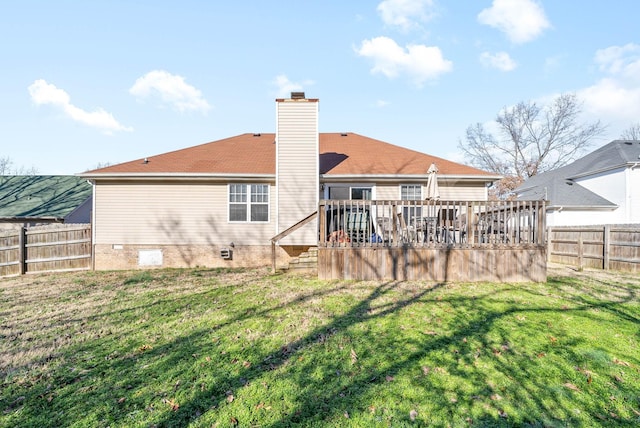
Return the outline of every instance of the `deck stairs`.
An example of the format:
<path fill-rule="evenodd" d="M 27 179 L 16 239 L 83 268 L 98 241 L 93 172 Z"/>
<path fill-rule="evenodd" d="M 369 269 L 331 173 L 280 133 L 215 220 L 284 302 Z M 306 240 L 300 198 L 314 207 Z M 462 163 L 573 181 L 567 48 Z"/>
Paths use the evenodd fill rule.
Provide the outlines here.
<path fill-rule="evenodd" d="M 318 247 L 310 247 L 308 250 L 302 253 L 297 257 L 291 259 L 288 266 L 288 271 L 292 273 L 317 273 L 318 265 Z"/>

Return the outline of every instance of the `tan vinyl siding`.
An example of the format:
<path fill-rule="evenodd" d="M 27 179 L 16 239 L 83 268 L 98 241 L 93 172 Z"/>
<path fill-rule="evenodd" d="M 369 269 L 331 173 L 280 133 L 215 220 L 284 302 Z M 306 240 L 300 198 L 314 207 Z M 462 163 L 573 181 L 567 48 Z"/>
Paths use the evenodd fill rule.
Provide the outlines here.
<path fill-rule="evenodd" d="M 447 185 L 446 183 L 439 186 L 440 197 L 442 200 L 463 201 L 474 201 L 487 200 L 488 195 L 486 186 L 482 183 L 472 184 L 468 183 L 463 186 L 459 184 L 453 185 Z"/>
<path fill-rule="evenodd" d="M 470 201 L 487 200 L 486 188 L 484 183 L 468 183 L 463 186 L 458 183 L 454 186 L 450 186 L 439 184 L 440 200 L 451 200 Z M 400 191 L 400 186 L 406 184 L 417 184 L 409 182 L 400 182 L 396 183 L 385 183 L 376 186 L 376 200 L 398 200 L 401 198 Z M 422 197 L 425 198 L 426 186 L 424 183 L 422 186 Z"/>
<path fill-rule="evenodd" d="M 241 245 L 267 245 L 273 234 L 272 215 L 275 203 L 272 196 L 270 202 L 270 223 L 228 223 L 228 187 L 226 183 L 217 184 L 207 183 L 170 184 L 165 183 L 142 184 L 129 182 L 127 183 L 97 183 L 95 190 L 95 244 L 173 245 L 227 245 L 231 242 Z M 271 196 L 275 193 L 272 187 Z"/>
<path fill-rule="evenodd" d="M 376 190 L 375 192 L 377 200 L 400 200 L 400 190 L 399 184 L 395 184 L 389 185 L 385 184 L 376 186 Z"/>
<path fill-rule="evenodd" d="M 278 208 L 277 233 L 282 232 L 310 214 L 317 210 L 318 196 L 318 122 L 317 118 L 318 110 L 318 103 L 305 100 L 292 101 L 288 100 L 277 102 L 277 192 Z M 289 237 L 282 240 L 281 244 L 287 244 L 302 245 L 306 244 L 315 245 L 317 241 L 316 221 L 311 224 L 297 231 Z"/>

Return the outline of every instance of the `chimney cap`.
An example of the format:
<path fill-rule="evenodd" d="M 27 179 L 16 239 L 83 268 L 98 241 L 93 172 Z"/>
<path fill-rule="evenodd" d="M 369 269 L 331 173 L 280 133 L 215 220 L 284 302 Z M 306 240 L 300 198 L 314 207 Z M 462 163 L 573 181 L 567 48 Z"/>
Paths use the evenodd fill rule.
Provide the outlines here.
<path fill-rule="evenodd" d="M 305 99 L 305 93 L 303 92 L 291 92 L 291 99 Z"/>

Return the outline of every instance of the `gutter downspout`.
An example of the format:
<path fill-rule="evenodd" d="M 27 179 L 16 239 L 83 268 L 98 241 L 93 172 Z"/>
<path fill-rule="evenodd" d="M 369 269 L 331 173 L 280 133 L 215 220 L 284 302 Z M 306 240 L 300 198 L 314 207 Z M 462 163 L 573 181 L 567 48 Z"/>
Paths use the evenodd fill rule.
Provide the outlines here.
<path fill-rule="evenodd" d="M 91 270 L 95 272 L 95 242 L 96 230 L 95 226 L 96 200 L 96 185 L 95 180 L 88 179 L 87 182 L 92 185 L 92 197 L 91 220 Z"/>
<path fill-rule="evenodd" d="M 625 191 L 626 201 L 625 199 L 626 210 L 625 215 L 626 219 L 625 219 L 628 224 L 633 218 L 632 196 L 630 190 L 632 183 L 632 179 L 629 173 L 625 173 Z M 634 162 L 630 167 L 631 172 L 640 165 L 640 162 Z"/>

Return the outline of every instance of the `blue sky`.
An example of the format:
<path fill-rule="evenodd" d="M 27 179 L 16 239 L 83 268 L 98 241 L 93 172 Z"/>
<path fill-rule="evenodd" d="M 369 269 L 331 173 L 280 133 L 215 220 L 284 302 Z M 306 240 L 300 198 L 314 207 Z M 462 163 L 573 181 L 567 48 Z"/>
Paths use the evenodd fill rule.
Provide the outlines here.
<path fill-rule="evenodd" d="M 584 120 L 599 120 L 608 125 L 607 133 L 594 147 L 617 138 L 623 130 L 640 121 L 640 33 L 637 29 L 640 4 L 637 0 L 594 1 L 474 0 L 385 0 L 369 1 L 319 0 L 249 1 L 76 0 L 1 2 L 0 17 L 0 158 L 10 158 L 15 168 L 35 168 L 40 174 L 75 174 L 105 163 L 114 164 L 250 132 L 275 132 L 275 98 L 288 96 L 291 91 L 304 91 L 309 98 L 320 98 L 320 132 L 354 132 L 444 158 L 463 162 L 457 146 L 469 124 L 490 122 L 503 107 L 530 100 L 543 104 L 560 93 L 575 92 L 583 103 Z"/>

